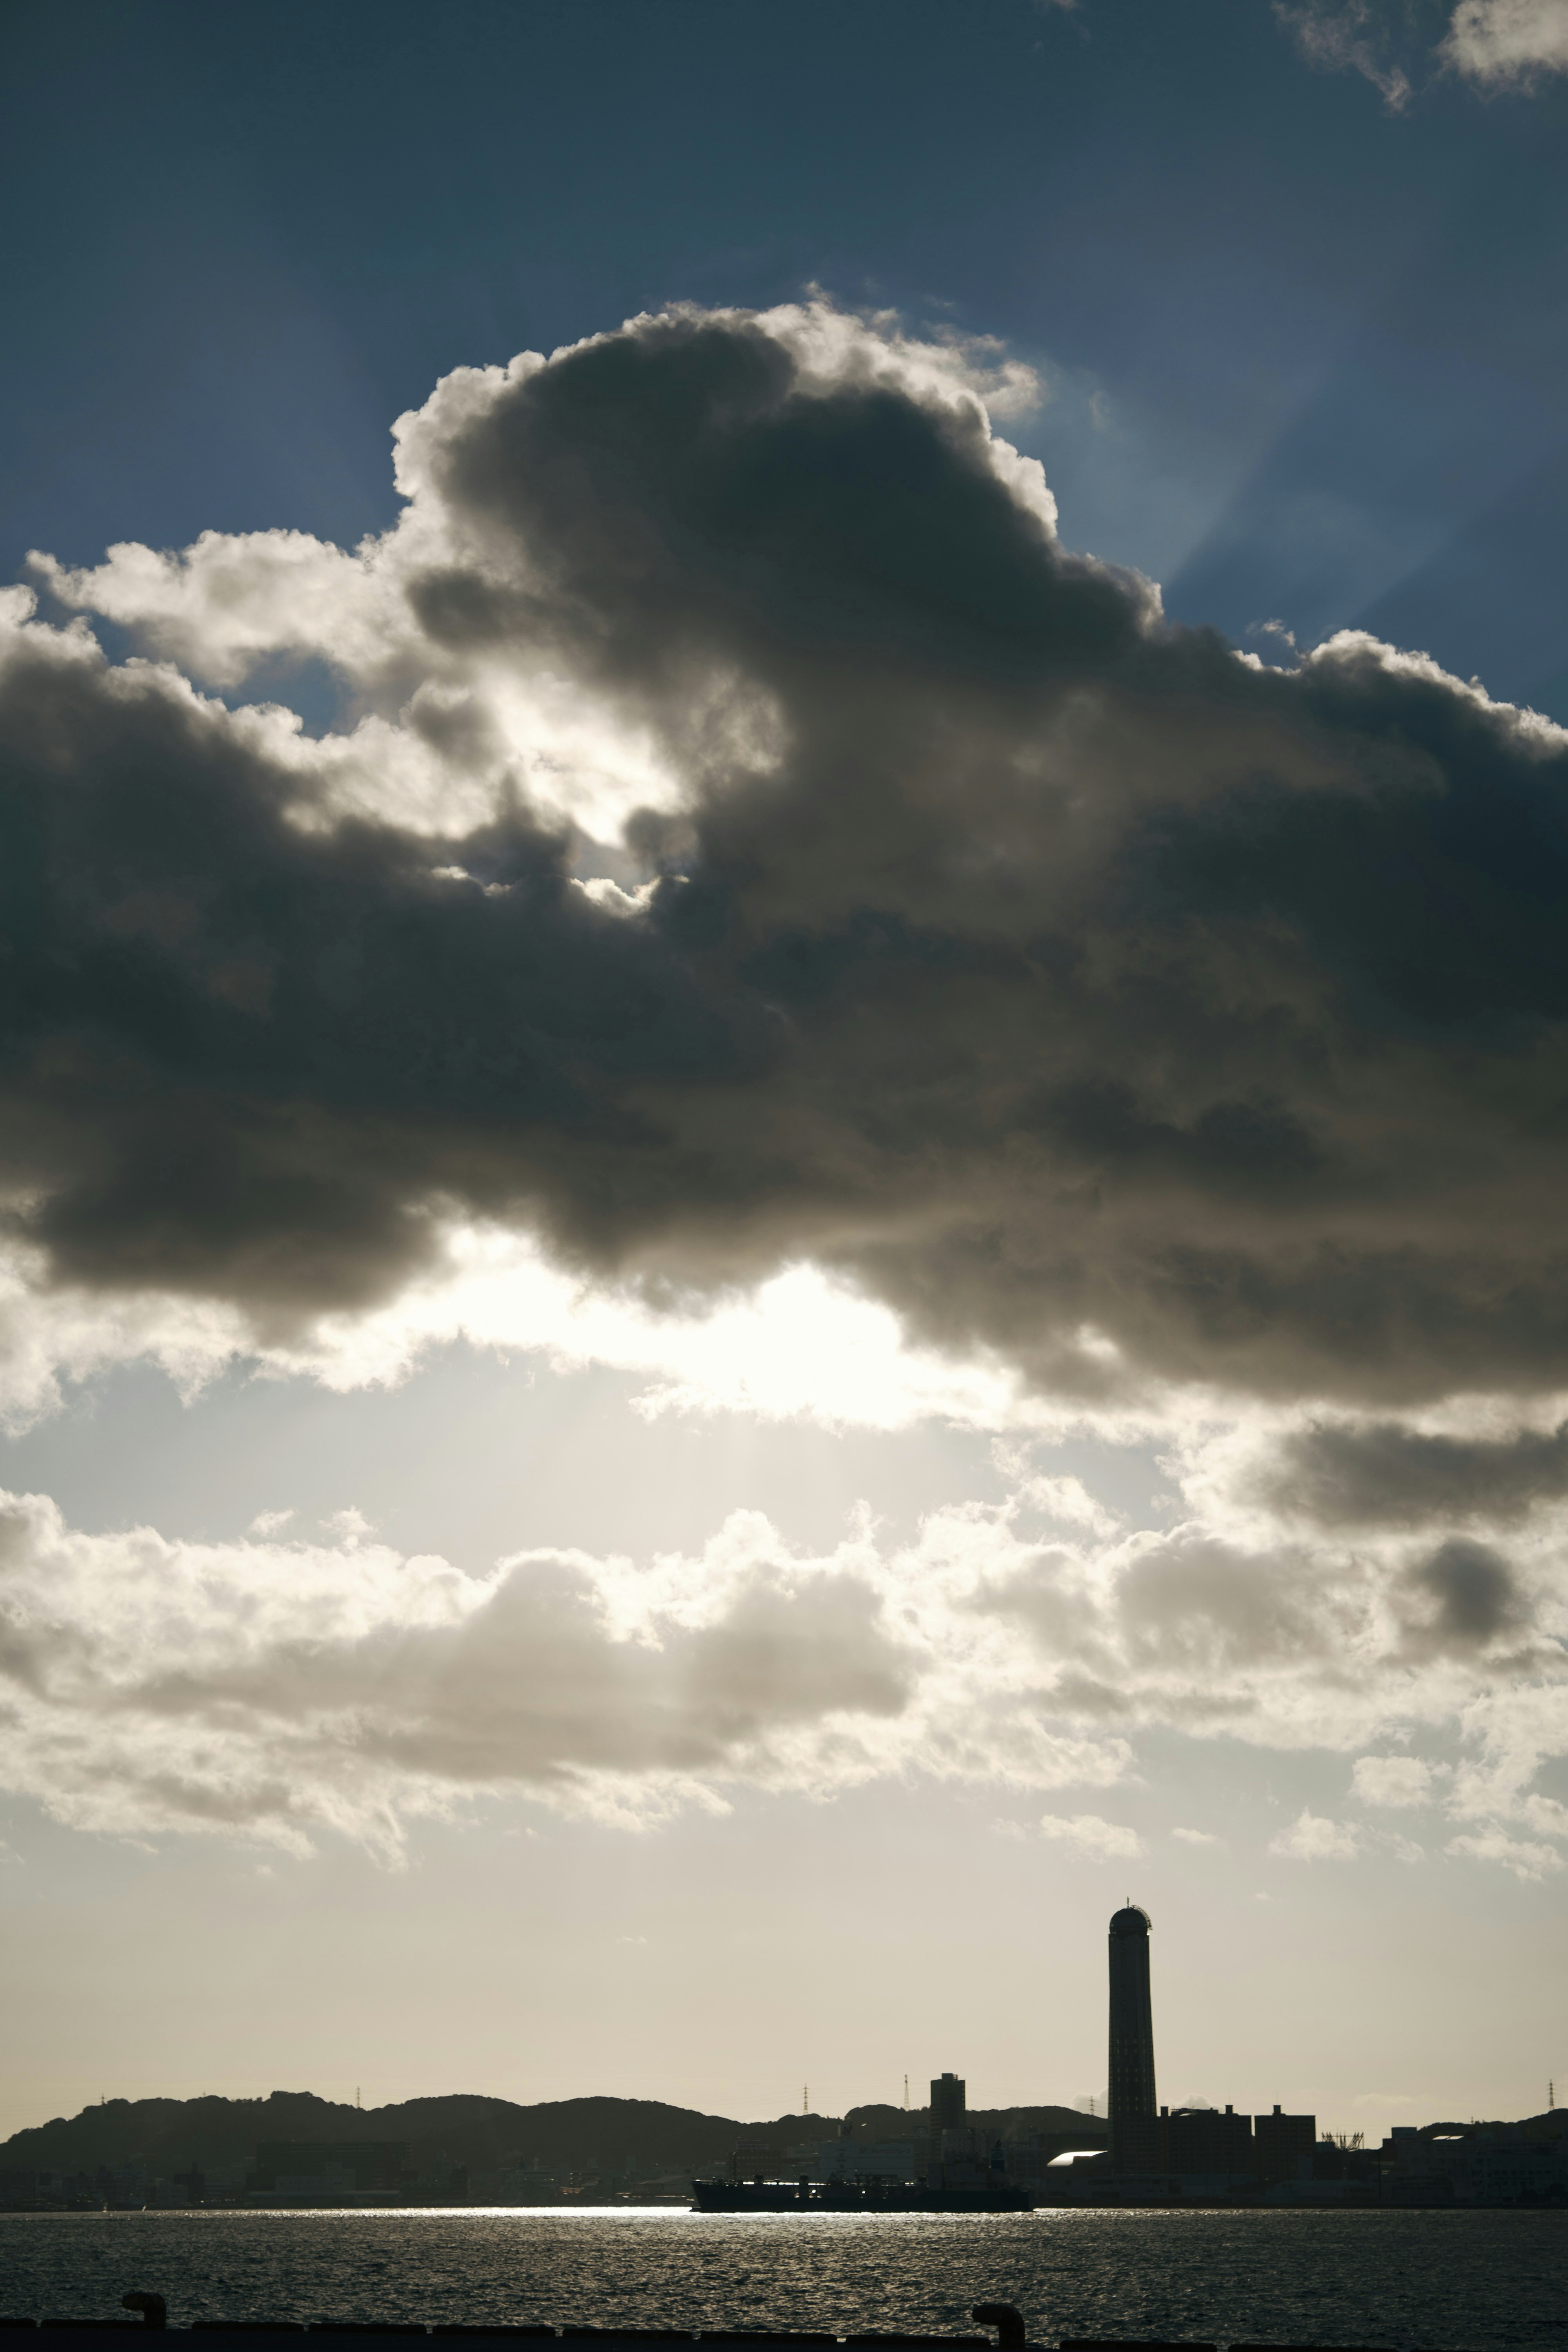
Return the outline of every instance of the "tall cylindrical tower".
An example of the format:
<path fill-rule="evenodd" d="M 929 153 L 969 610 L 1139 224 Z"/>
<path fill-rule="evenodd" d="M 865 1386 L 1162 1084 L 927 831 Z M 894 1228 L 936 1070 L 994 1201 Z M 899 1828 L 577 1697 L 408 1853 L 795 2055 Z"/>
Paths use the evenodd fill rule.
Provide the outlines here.
<path fill-rule="evenodd" d="M 1131 1905 L 1112 1916 L 1109 1935 L 1110 1985 L 1109 2110 L 1113 2127 L 1137 2118 L 1153 2118 L 1157 2114 L 1150 1978 L 1150 1937 L 1152 1924 L 1145 1911 Z"/>

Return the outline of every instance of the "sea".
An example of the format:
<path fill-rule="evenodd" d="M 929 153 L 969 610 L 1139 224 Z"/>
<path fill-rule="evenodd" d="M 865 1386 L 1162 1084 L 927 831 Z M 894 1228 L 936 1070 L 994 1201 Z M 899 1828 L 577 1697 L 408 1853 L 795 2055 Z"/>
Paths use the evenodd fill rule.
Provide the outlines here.
<path fill-rule="evenodd" d="M 0 2215 L 0 2316 L 115 2317 L 129 2289 L 163 2294 L 172 2326 L 201 2319 L 496 2323 L 974 2334 L 970 2307 L 982 2299 L 1016 2304 L 1034 2342 L 1126 2337 L 1308 2347 L 1388 2347 L 1391 2352 L 1487 2352 L 1511 2346 L 1568 2347 L 1568 2214 L 1555 2210 L 1393 2211 L 1056 2210 L 1024 2215 L 697 2215 L 679 2209 L 237 2210 Z"/>

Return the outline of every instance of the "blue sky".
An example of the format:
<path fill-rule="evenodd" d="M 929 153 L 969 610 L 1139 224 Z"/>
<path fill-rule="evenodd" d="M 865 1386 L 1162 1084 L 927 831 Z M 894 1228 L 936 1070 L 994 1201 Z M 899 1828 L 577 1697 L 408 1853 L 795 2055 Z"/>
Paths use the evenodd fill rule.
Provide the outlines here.
<path fill-rule="evenodd" d="M 202 530 L 297 526 L 347 542 L 391 520 L 386 424 L 452 366 L 552 348 L 672 299 L 767 307 L 815 281 L 840 299 L 995 336 L 1049 371 L 1058 394 L 1024 437 L 1047 462 L 1070 540 L 1152 571 L 1176 613 L 1238 633 L 1274 617 L 1305 638 L 1366 625 L 1514 698 L 1562 700 L 1550 583 L 1563 506 L 1563 85 L 1485 92 L 1431 63 L 1445 12 L 1419 6 L 1389 35 L 1419 79 L 1399 112 L 1363 74 L 1314 68 L 1268 6 L 1247 0 L 941 6 L 580 4 L 417 9 L 58 7 L 14 21 L 5 167 L 8 216 L 26 222 L 5 265 L 14 362 L 4 392 L 7 554 L 38 544 L 79 562 L 121 537 L 183 544 Z"/>
<path fill-rule="evenodd" d="M 1564 600 L 1568 33 L 1562 0 L 818 0 L 59 5 L 5 19 L 0 579 L 29 585 L 9 619 L 61 697 L 0 709 L 8 794 L 58 772 L 91 812 L 47 870 L 60 928 L 34 967 L 28 885 L 5 910 L 25 1013 L 8 1046 L 0 1486 L 26 1496 L 13 1605 L 38 1648 L 0 1804 L 11 1990 L 34 2022 L 7 2127 L 118 2091 L 631 2092 L 742 2115 L 879 2097 L 952 2064 L 988 2105 L 1100 2090 L 1103 1921 L 1130 1882 L 1153 1915 L 1169 2094 L 1316 2108 L 1339 2127 L 1534 2108 L 1561 2050 L 1568 1325 L 1558 1247 Z M 616 331 L 669 306 L 769 315 L 756 335 L 844 431 L 827 510 L 793 537 L 817 462 L 776 418 L 743 530 L 674 440 L 607 526 L 588 417 L 610 402 L 616 450 L 706 400 L 680 329 Z M 527 971 L 569 1042 L 516 1135 L 463 1091 L 469 1055 L 526 1094 L 498 992 L 535 1037 Z M 1082 675 L 1015 675 L 1010 602 L 1039 593 L 1045 639 L 1083 610 Z M 997 778 L 1067 781 L 1129 845 L 1111 867 Z M 333 940 L 376 941 L 382 877 L 423 863 L 417 906 L 363 998 Z M 1005 1947 L 1001 1995 L 974 2010 L 971 1930 L 931 1916 L 940 1885 Z M 643 1194 L 627 1171 L 666 1116 L 686 1155 Z M 595 1123 L 655 1003 L 647 1086 Z M 634 593 L 605 553 L 644 531 L 667 568 Z M 752 1990 L 726 2006 L 693 1990 L 718 1949 Z M 731 324 L 691 344 L 732 365 L 763 347 Z M 1252 1253 L 1220 1307 L 1191 1266 Z M 917 659 L 893 694 L 866 613 Z M 531 875 L 545 929 L 497 932 Z M 11 837 L 17 872 L 47 825 L 47 791 Z M 750 946 L 714 981 L 723 906 Z M 499 373 L 599 335 L 598 355 Z M 1354 2027 L 1331 1990 L 1358 1953 Z M 802 794 L 773 831 L 765 777 Z M 456 1950 L 471 1998 L 442 2018 Z"/>

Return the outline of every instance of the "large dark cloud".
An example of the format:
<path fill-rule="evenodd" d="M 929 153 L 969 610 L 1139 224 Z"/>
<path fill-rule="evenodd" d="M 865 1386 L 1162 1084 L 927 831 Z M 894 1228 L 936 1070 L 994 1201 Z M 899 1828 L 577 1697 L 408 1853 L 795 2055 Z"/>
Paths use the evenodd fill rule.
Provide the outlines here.
<path fill-rule="evenodd" d="M 1167 626 L 1144 583 L 1064 552 L 1021 471 L 988 440 L 979 407 L 904 382 L 851 338 L 826 376 L 763 321 L 693 315 L 644 323 L 476 392 L 426 436 L 424 494 L 445 516 L 441 547 L 400 575 L 411 628 L 437 659 L 527 660 L 659 748 L 683 794 L 628 829 L 657 885 L 639 912 L 613 912 L 572 885 L 566 837 L 520 804 L 463 840 L 312 810 L 310 768 L 153 672 L 110 672 L 37 631 L 16 642 L 0 686 L 5 1010 L 0 1069 L 13 1213 L 66 1277 L 234 1296 L 272 1318 L 383 1296 L 418 1258 L 447 1210 L 532 1220 L 580 1263 L 679 1283 L 742 1278 L 805 1252 L 854 1274 L 944 1343 L 999 1347 L 1040 1381 L 1103 1392 L 1145 1374 L 1262 1391 L 1395 1399 L 1568 1379 L 1568 1265 L 1559 1210 L 1568 1160 L 1568 833 L 1563 739 L 1424 666 L 1346 639 L 1288 676 L 1244 665 L 1214 634 Z"/>
<path fill-rule="evenodd" d="M 1568 1495 L 1568 1424 L 1548 1432 L 1520 1430 L 1502 1437 L 1462 1436 L 1412 1429 L 1397 1423 L 1383 1421 L 1358 1424 L 1318 1424 L 1286 1433 L 1255 1484 L 1274 1509 L 1328 1526 L 1397 1527 L 1473 1517 L 1508 1524 Z"/>

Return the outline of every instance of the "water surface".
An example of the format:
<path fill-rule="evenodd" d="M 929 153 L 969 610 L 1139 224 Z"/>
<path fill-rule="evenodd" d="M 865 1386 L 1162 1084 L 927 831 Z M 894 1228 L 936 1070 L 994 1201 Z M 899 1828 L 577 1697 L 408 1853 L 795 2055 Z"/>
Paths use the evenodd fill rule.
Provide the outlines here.
<path fill-rule="evenodd" d="M 174 2326 L 202 2318 L 545 2322 L 650 2326 L 972 2332 L 970 2305 L 984 2298 L 1016 2303 L 1036 2340 L 1120 2336 L 1468 2352 L 1517 2346 L 1568 2347 L 1568 2215 L 1551 2211 L 1394 2212 L 1056 2210 L 1019 2216 L 712 2216 L 678 2210 L 460 2210 L 0 2215 L 0 2312 L 43 2316 L 110 2316 L 132 2287 L 163 2293 Z"/>

